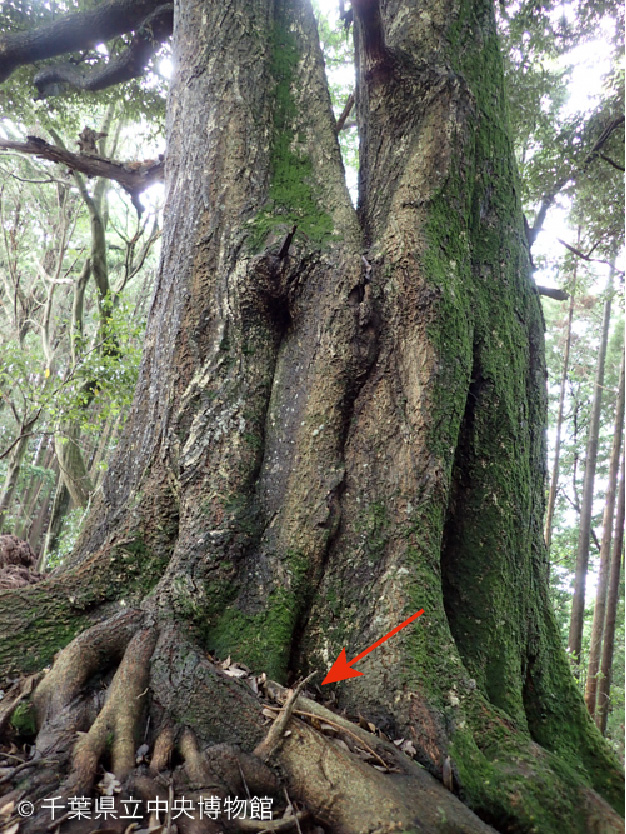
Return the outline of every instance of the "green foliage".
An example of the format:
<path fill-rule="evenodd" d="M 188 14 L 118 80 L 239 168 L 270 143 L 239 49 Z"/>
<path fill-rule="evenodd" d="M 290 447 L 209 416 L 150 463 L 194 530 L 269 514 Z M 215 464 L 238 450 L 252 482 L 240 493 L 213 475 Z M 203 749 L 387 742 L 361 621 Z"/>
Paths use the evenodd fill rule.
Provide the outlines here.
<path fill-rule="evenodd" d="M 114 185 L 89 179 L 80 184 L 69 171 L 45 161 L 8 153 L 0 155 L 0 271 L 4 277 L 0 289 L 0 454 L 10 449 L 24 432 L 29 440 L 22 460 L 13 500 L 5 515 L 3 527 L 25 535 L 53 497 L 50 479 L 59 475 L 47 466 L 34 466 L 44 431 L 47 445 L 53 433 L 62 444 L 66 434 L 80 437 L 80 450 L 94 488 L 106 463 L 106 451 L 116 441 L 101 437 L 104 430 L 120 429 L 132 398 L 139 365 L 150 282 L 156 268 L 158 228 L 153 195 L 140 222 L 126 195 Z M 75 150 L 77 135 L 86 124 L 108 133 L 104 152 L 122 159 L 154 157 L 162 147 L 163 87 L 149 77 L 96 95 L 69 93 L 43 101 L 33 100 L 32 67 L 14 73 L 0 90 L 4 105 L 0 133 L 17 140 L 32 132 Z M 81 278 L 87 257 L 103 257 L 110 292 L 88 279 L 81 301 Z M 7 29 L 31 26 L 42 7 L 26 6 L 21 17 L 9 20 L 11 9 L 0 12 L 0 25 Z M 89 200 L 98 212 L 105 235 L 106 252 L 94 255 Z M 56 560 L 64 558 L 76 536 L 80 511 L 64 530 Z M 0 459 L 0 480 L 6 477 L 10 455 Z M 90 53 L 80 56 L 81 62 L 104 59 Z"/>
<path fill-rule="evenodd" d="M 9 339 L 3 344 L 0 359 L 0 389 L 12 393 L 13 402 L 18 411 L 23 414 L 44 413 L 51 419 L 78 420 L 84 430 L 97 430 L 108 417 L 119 413 L 130 405 L 136 381 L 141 353 L 141 341 L 145 322 L 132 316 L 131 304 L 124 302 L 113 309 L 108 337 L 117 346 L 115 354 L 96 345 L 85 351 L 83 360 L 73 369 L 61 366 L 51 374 L 34 338 L 28 338 L 22 347 L 16 339 Z"/>
<path fill-rule="evenodd" d="M 623 259 L 624 233 L 624 132 L 623 7 L 612 0 L 558 6 L 550 1 L 540 4 L 524 1 L 513 4 L 500 3 L 498 9 L 505 61 L 511 123 L 522 182 L 522 197 L 530 226 L 537 225 L 546 231 L 533 252 L 539 284 L 558 285 L 571 292 L 576 273 L 576 303 L 560 450 L 560 475 L 551 544 L 551 596 L 563 642 L 567 645 L 576 556 L 586 449 L 603 306 L 602 289 L 606 280 L 606 263 L 614 253 Z M 609 458 L 612 442 L 617 377 L 623 342 L 623 300 L 618 293 L 613 302 L 612 335 L 606 363 L 596 475 L 580 686 L 584 686 L 591 628 Z M 550 418 L 549 446 L 552 451 L 569 305 L 544 299 Z M 624 671 L 620 652 L 612 684 L 616 714 L 609 722 L 609 737 L 623 720 Z M 603 76 L 594 88 L 587 84 L 579 64 L 586 61 L 592 73 L 601 65 Z M 560 236 L 592 260 L 578 258 L 555 239 Z M 618 635 L 623 633 L 623 606 L 618 613 Z"/>
<path fill-rule="evenodd" d="M 145 320 L 134 316 L 134 305 L 124 301 L 111 309 L 105 341 L 83 352 L 84 358 L 73 371 L 48 411 L 53 418 L 60 417 L 79 420 L 83 429 L 94 430 L 111 415 L 115 416 L 130 406 L 138 373 Z"/>
<path fill-rule="evenodd" d="M 86 123 L 96 128 L 101 122 L 103 114 L 110 104 L 123 101 L 126 118 L 135 122 L 143 121 L 149 124 L 154 137 L 162 136 L 163 130 L 167 84 L 157 71 L 160 59 L 169 55 L 169 47 L 163 47 L 148 64 L 148 73 L 144 78 L 136 79 L 95 93 L 67 90 L 45 99 L 37 99 L 33 79 L 37 72 L 47 65 L 58 62 L 58 58 L 37 62 L 37 66 L 24 66 L 17 69 L 0 87 L 0 110 L 16 124 L 30 125 L 29 132 L 41 135 L 51 127 L 75 138 Z M 63 14 L 90 9 L 99 4 L 93 0 L 69 0 L 60 4 L 55 2 L 45 3 L 15 0 L 0 5 L 0 33 L 10 33 L 31 29 L 51 22 Z M 91 69 L 103 65 L 121 53 L 130 43 L 131 35 L 123 35 L 107 42 L 105 49 L 94 47 L 67 55 L 63 60 L 69 60 L 77 67 L 85 66 Z"/>
<path fill-rule="evenodd" d="M 10 724 L 20 736 L 34 736 L 36 733 L 35 712 L 32 703 L 22 702 L 17 706 L 12 715 L 10 720 Z"/>
<path fill-rule="evenodd" d="M 558 196 L 568 202 L 573 225 L 581 224 L 589 245 L 606 254 L 611 248 L 623 245 L 623 183 L 618 168 L 624 166 L 624 125 L 617 122 L 624 112 L 623 71 L 620 67 L 623 33 L 620 6 L 611 2 L 582 4 L 577 8 L 564 6 L 560 15 L 550 2 L 538 7 L 533 3 L 523 2 L 511 10 L 500 5 L 500 27 L 503 40 L 511 123 L 522 179 L 523 197 L 529 217 L 536 221 L 542 203 L 552 204 Z M 611 59 L 599 93 L 585 101 L 581 99 L 575 84 L 575 67 L 595 37 L 597 48 Z"/>

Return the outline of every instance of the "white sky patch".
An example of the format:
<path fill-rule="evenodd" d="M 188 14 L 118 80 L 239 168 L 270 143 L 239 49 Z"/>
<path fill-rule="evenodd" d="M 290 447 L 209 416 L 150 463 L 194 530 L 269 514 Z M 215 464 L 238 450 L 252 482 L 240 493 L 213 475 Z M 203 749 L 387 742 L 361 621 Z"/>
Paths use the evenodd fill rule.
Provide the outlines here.
<path fill-rule="evenodd" d="M 338 0 L 313 0 L 313 7 L 319 9 L 324 16 L 328 17 L 331 27 L 334 27 L 339 17 L 339 5 Z"/>
<path fill-rule="evenodd" d="M 162 77 L 169 80 L 172 76 L 173 70 L 173 65 L 172 60 L 168 57 L 161 59 L 158 63 L 158 70 Z"/>
<path fill-rule="evenodd" d="M 562 116 L 566 118 L 572 116 L 577 112 L 588 111 L 598 104 L 602 93 L 602 79 L 610 72 L 612 55 L 607 38 L 598 38 L 581 44 L 561 58 L 561 67 L 569 66 L 573 67 L 569 90 L 569 98 L 562 110 Z"/>

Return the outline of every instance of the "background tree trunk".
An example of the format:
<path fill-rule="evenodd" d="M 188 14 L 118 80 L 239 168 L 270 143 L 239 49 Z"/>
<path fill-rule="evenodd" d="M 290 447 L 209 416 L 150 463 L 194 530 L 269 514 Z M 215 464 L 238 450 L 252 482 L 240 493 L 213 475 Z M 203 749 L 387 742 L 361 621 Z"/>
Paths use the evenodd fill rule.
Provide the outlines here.
<path fill-rule="evenodd" d="M 50 553 L 56 549 L 62 526 L 65 517 L 70 509 L 71 499 L 69 490 L 67 486 L 62 472 L 59 467 L 57 480 L 50 510 L 50 515 L 47 524 L 47 528 L 38 562 L 38 570 L 43 571 L 47 565 Z"/>
<path fill-rule="evenodd" d="M 585 459 L 585 469 L 580 517 L 574 591 L 570 618 L 569 641 L 569 650 L 576 677 L 580 675 L 581 648 L 584 622 L 586 576 L 588 568 L 590 535 L 599 429 L 606 351 L 609 334 L 610 315 L 614 276 L 614 256 L 613 256 L 606 288 L 603 318 L 594 385 L 593 399 Z"/>
<path fill-rule="evenodd" d="M 41 469 L 48 469 L 51 462 L 52 452 L 44 423 L 37 445 L 33 459 L 33 472 L 29 479 L 28 486 L 24 489 L 20 504 L 20 512 L 19 525 L 16 529 L 16 535 L 27 540 L 38 500 L 46 481 L 41 476 Z"/>
<path fill-rule="evenodd" d="M 608 482 L 603 519 L 603 530 L 595 605 L 594 611 L 585 694 L 585 702 L 592 718 L 595 713 L 597 685 L 605 618 L 608 575 L 610 566 L 616 493 L 623 432 L 625 395 L 624 377 L 625 369 L 624 354 L 622 354 L 617 401 L 615 409 L 615 427 L 609 467 Z"/>
<path fill-rule="evenodd" d="M 553 519 L 559 480 L 561 431 L 563 421 L 565 394 L 569 368 L 569 359 L 572 327 L 576 296 L 576 287 L 578 263 L 579 259 L 575 258 L 571 283 L 569 290 L 569 308 L 563 359 L 563 367 L 560 387 L 558 413 L 555 430 L 554 455 L 546 515 L 544 535 L 548 557 L 548 579 L 549 581 L 550 551 Z M 577 245 L 580 245 L 580 226 L 579 231 Z"/>
<path fill-rule="evenodd" d="M 15 493 L 22 463 L 27 449 L 29 436 L 22 426 L 19 428 L 20 433 L 9 455 L 8 466 L 1 492 L 0 493 L 0 530 L 7 533 L 12 531 L 7 528 L 5 518 L 10 511 Z"/>
<path fill-rule="evenodd" d="M 615 640 L 615 628 L 624 540 L 625 498 L 625 487 L 624 478 L 625 464 L 624 453 L 622 450 L 621 469 L 619 484 L 618 506 L 613 539 L 614 543 L 610 569 L 604 630 L 604 639 L 602 651 L 595 718 L 596 724 L 604 736 L 606 732 L 607 720 L 610 709 L 610 693 Z"/>

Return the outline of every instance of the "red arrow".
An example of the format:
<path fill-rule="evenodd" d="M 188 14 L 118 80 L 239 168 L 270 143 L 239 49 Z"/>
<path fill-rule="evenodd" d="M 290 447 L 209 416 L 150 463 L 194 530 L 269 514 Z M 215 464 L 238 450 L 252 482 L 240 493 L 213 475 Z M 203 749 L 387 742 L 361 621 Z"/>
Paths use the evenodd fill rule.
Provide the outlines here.
<path fill-rule="evenodd" d="M 348 662 L 346 658 L 345 648 L 342 649 L 337 659 L 332 666 L 322 683 L 322 685 L 339 681 L 350 678 L 361 676 L 363 673 L 351 667 L 372 651 L 423 614 L 425 610 L 421 609 L 362 652 L 352 660 Z"/>

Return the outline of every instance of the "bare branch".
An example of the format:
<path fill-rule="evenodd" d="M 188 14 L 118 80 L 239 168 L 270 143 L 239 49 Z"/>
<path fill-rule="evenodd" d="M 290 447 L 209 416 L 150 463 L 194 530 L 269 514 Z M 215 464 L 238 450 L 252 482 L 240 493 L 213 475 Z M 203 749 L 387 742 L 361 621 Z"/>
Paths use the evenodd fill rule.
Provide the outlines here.
<path fill-rule="evenodd" d="M 625 167 L 619 164 L 601 152 L 596 155 L 601 159 L 606 162 L 617 170 L 623 172 L 626 170 Z"/>
<path fill-rule="evenodd" d="M 562 240 L 560 237 L 558 241 L 569 251 L 578 257 L 588 262 L 593 262 L 605 264 L 611 266 L 611 261 L 604 259 L 591 257 L 591 254 L 597 246 L 598 244 L 594 245 L 590 253 L 586 254 Z M 620 270 L 615 270 L 616 274 L 622 275 L 624 273 Z"/>
<path fill-rule="evenodd" d="M 566 291 L 559 289 L 550 288 L 538 285 L 535 286 L 539 294 L 544 296 L 549 297 L 555 300 L 564 301 L 569 299 L 570 295 Z"/>
<path fill-rule="evenodd" d="M 256 747 L 253 754 L 264 761 L 268 762 L 273 754 L 283 741 L 285 731 L 294 709 L 299 695 L 302 690 L 305 686 L 318 672 L 314 672 L 299 682 L 293 690 L 288 690 L 288 695 L 277 718 L 270 728 L 265 738 Z"/>
<path fill-rule="evenodd" d="M 41 406 L 30 416 L 21 423 L 19 431 L 17 435 L 14 439 L 0 454 L 0 460 L 6 459 L 13 449 L 23 438 L 32 436 L 33 433 L 30 431 L 39 418 L 42 410 Z M 14 415 L 17 419 L 17 414 L 14 408 Z"/>
<path fill-rule="evenodd" d="M 30 184 L 51 184 L 60 181 L 55 178 L 49 175 L 46 179 L 30 179 L 21 177 L 9 171 L 4 170 L 3 168 L 3 172 L 8 176 L 17 181 Z"/>
<path fill-rule="evenodd" d="M 343 128 L 355 102 L 355 98 L 354 93 L 350 93 L 343 110 L 337 121 L 336 128 L 335 127 L 336 134 L 339 134 Z"/>
<path fill-rule="evenodd" d="M 28 136 L 26 143 L 6 140 L 0 142 L 0 149 L 14 150 L 66 165 L 73 170 L 85 174 L 90 177 L 95 176 L 116 181 L 127 191 L 136 209 L 141 213 L 141 207 L 138 201 L 138 195 L 150 185 L 163 181 L 164 163 L 162 158 L 140 162 L 122 162 L 107 159 L 93 155 L 77 154 L 49 143 L 38 137 Z"/>
<path fill-rule="evenodd" d="M 625 169 L 609 160 L 599 153 L 613 132 L 624 124 L 625 120 L 625 116 L 622 114 L 610 122 L 603 131 L 585 161 L 585 165 L 588 165 L 592 161 L 595 156 L 600 156 L 619 170 L 623 171 Z"/>

